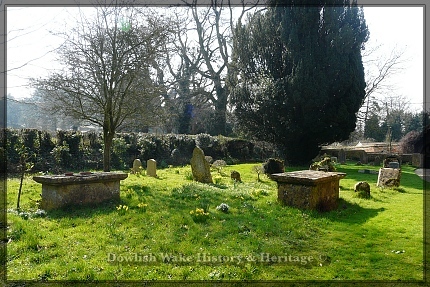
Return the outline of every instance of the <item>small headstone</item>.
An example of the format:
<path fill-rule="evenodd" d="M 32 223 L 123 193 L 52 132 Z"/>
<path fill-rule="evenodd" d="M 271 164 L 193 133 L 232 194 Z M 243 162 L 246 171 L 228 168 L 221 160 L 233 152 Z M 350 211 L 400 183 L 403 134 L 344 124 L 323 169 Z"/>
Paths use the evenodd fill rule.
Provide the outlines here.
<path fill-rule="evenodd" d="M 367 182 L 363 181 L 355 184 L 354 188 L 354 192 L 358 192 L 362 197 L 366 197 L 366 198 L 370 197 L 370 186 Z"/>
<path fill-rule="evenodd" d="M 231 170 L 231 179 L 232 179 L 238 182 L 242 182 L 241 179 L 240 173 L 237 171 L 233 170 L 232 172 Z"/>
<path fill-rule="evenodd" d="M 205 157 L 204 153 L 202 149 L 198 147 L 195 147 L 193 151 L 193 155 L 191 159 L 191 167 L 194 180 L 204 183 L 213 183 L 212 178 L 210 171 L 210 166 L 209 162 L 205 159 Z"/>
<path fill-rule="evenodd" d="M 338 154 L 338 160 L 340 164 L 345 164 L 346 162 L 346 153 L 344 149 L 341 149 Z"/>
<path fill-rule="evenodd" d="M 379 156 L 375 156 L 374 161 L 374 165 L 376 166 L 380 166 L 381 164 L 381 157 Z"/>
<path fill-rule="evenodd" d="M 377 186 L 382 187 L 398 187 L 400 184 L 401 173 L 401 169 L 395 168 L 381 168 L 378 175 Z"/>
<path fill-rule="evenodd" d="M 397 162 L 399 163 L 399 167 L 400 169 L 401 162 L 401 158 L 395 155 L 389 155 L 391 156 L 387 156 L 384 160 L 383 163 L 383 167 L 385 168 L 389 168 L 389 164 L 392 162 Z"/>
<path fill-rule="evenodd" d="M 142 168 L 142 164 L 140 160 L 141 159 L 135 159 L 133 162 L 132 173 L 138 173 L 140 172 Z"/>
<path fill-rule="evenodd" d="M 389 168 L 393 168 L 398 169 L 399 167 L 399 162 L 389 162 L 388 165 Z"/>
<path fill-rule="evenodd" d="M 150 160 L 147 160 L 147 174 L 148 176 L 157 177 L 156 172 L 156 167 L 157 165 L 156 160 L 152 159 L 148 159 Z"/>

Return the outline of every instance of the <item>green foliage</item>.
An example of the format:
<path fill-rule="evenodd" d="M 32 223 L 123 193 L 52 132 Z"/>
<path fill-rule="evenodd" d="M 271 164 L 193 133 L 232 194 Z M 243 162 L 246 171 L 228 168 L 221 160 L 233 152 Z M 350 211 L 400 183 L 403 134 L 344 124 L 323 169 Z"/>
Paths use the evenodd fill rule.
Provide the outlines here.
<path fill-rule="evenodd" d="M 237 25 L 233 45 L 235 61 L 232 65 L 236 68 L 237 78 L 232 80 L 233 91 L 232 102 L 235 106 L 235 113 L 240 130 L 245 133 L 276 144 L 281 147 L 290 163 L 308 163 L 318 152 L 320 144 L 345 140 L 355 128 L 356 118 L 355 114 L 360 108 L 365 95 L 365 83 L 361 52 L 367 39 L 368 33 L 361 8 L 346 4 L 342 7 L 338 6 L 338 1 L 327 1 L 317 6 L 307 6 L 300 3 L 277 7 L 269 7 L 265 13 L 257 13 L 251 16 L 245 25 Z"/>
<path fill-rule="evenodd" d="M 379 124 L 380 120 L 378 115 L 374 114 L 372 114 L 366 121 L 365 123 L 364 136 L 366 138 L 374 139 L 376 141 L 384 141 L 386 132 Z"/>
<path fill-rule="evenodd" d="M 335 172 L 336 170 L 335 164 L 331 161 L 331 158 L 325 155 L 323 155 L 320 161 L 312 163 L 309 169 L 312 170 L 322 170 L 331 172 Z"/>
<path fill-rule="evenodd" d="M 274 147 L 270 144 L 265 142 L 253 142 L 224 137 L 213 137 L 205 134 L 199 135 L 182 135 L 170 134 L 157 136 L 153 134 L 135 133 L 120 133 L 114 138 L 112 145 L 111 164 L 114 169 L 129 170 L 134 159 L 139 158 L 145 166 L 147 159 L 156 159 L 160 168 L 165 168 L 171 165 L 179 166 L 189 164 L 196 141 L 207 147 L 204 151 L 206 155 L 219 159 L 225 159 L 230 165 L 247 160 L 261 160 L 275 153 Z M 83 134 L 79 132 L 65 131 L 59 131 L 54 138 L 49 132 L 32 130 L 16 130 L 6 129 L 6 152 L 9 172 L 19 172 L 19 153 L 17 152 L 24 141 L 28 144 L 27 149 L 34 157 L 34 171 L 52 172 L 56 173 L 68 170 L 79 170 L 100 169 L 103 164 L 103 143 L 102 136 L 93 132 Z M 256 146 L 256 149 L 248 149 L 249 146 Z"/>
<path fill-rule="evenodd" d="M 264 162 L 262 166 L 265 174 L 268 175 L 276 173 L 281 173 L 285 171 L 284 162 L 283 160 L 275 158 L 270 158 L 265 162 Z"/>
<path fill-rule="evenodd" d="M 52 154 L 55 161 L 58 167 L 65 169 L 72 166 L 73 165 L 72 161 L 73 157 L 70 153 L 70 149 L 67 143 L 68 142 L 63 141 L 61 145 L 57 145 L 52 151 Z"/>

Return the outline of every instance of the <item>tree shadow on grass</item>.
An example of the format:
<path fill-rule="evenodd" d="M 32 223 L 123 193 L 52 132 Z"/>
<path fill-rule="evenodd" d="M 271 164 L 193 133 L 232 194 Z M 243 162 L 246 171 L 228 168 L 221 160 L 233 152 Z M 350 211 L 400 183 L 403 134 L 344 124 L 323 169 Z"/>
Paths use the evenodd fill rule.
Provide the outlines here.
<path fill-rule="evenodd" d="M 52 219 L 71 218 L 71 219 L 76 218 L 91 218 L 97 215 L 107 215 L 113 213 L 111 212 L 116 212 L 116 207 L 123 202 L 120 200 L 112 200 L 101 203 L 97 204 L 79 205 L 71 205 L 65 206 L 59 209 L 47 211 L 47 217 Z"/>
<path fill-rule="evenodd" d="M 338 200 L 338 209 L 327 212 L 309 211 L 310 215 L 316 218 L 325 218 L 331 221 L 342 222 L 352 224 L 361 224 L 376 216 L 381 212 L 385 211 L 385 208 L 378 208 L 374 209 L 370 208 L 364 208 L 358 204 L 349 202 L 342 198 Z"/>

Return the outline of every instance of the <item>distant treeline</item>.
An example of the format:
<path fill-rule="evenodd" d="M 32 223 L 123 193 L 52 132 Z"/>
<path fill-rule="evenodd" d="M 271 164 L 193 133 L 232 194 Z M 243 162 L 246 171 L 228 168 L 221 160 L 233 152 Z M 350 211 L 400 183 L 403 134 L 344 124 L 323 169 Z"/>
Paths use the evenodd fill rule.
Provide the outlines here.
<path fill-rule="evenodd" d="M 196 145 L 202 148 L 207 156 L 211 156 L 214 160 L 223 159 L 229 164 L 257 161 L 263 161 L 268 158 L 278 156 L 278 151 L 272 144 L 265 142 L 260 142 L 221 136 L 211 136 L 207 134 L 189 135 L 175 134 L 121 133 L 116 136 L 113 142 L 111 170 L 129 170 L 132 166 L 134 159 L 140 159 L 144 165 L 148 159 L 155 159 L 160 169 L 170 165 L 177 166 L 189 164 L 193 150 Z M 7 160 L 7 173 L 15 173 L 20 171 L 20 165 L 23 159 L 33 164 L 32 172 L 42 172 L 59 173 L 67 171 L 99 170 L 103 169 L 103 142 L 101 134 L 93 132 L 65 131 L 58 131 L 54 133 L 33 129 L 6 129 L 3 134 L 5 138 L 1 139 L 7 144 L 0 147 L 0 155 Z"/>

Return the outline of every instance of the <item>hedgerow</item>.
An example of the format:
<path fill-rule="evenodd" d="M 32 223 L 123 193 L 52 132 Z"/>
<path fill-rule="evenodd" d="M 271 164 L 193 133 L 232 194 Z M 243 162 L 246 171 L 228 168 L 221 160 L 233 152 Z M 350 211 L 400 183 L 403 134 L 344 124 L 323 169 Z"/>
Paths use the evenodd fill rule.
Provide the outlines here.
<path fill-rule="evenodd" d="M 134 159 L 140 159 L 144 165 L 148 159 L 155 159 L 160 168 L 169 165 L 179 166 L 189 164 L 193 150 L 196 145 L 201 147 L 207 156 L 211 156 L 215 160 L 222 159 L 229 163 L 261 161 L 277 155 L 276 149 L 272 144 L 265 142 L 258 142 L 220 136 L 211 136 L 207 134 L 190 135 L 178 134 L 123 133 L 118 133 L 114 139 L 111 158 L 112 170 L 126 170 L 131 168 Z M 25 146 L 27 151 L 34 155 L 34 166 L 31 172 L 43 172 L 58 173 L 66 171 L 85 170 L 95 170 L 103 168 L 103 140 L 101 135 L 94 132 L 64 131 L 58 131 L 54 133 L 32 129 L 5 129 L 4 136 L 8 173 L 18 173 L 19 157 L 18 151 L 20 147 Z"/>

